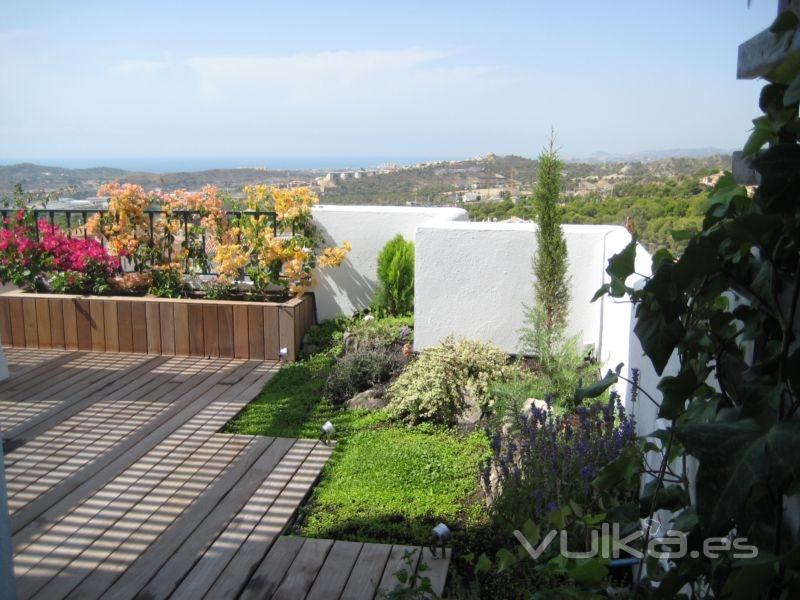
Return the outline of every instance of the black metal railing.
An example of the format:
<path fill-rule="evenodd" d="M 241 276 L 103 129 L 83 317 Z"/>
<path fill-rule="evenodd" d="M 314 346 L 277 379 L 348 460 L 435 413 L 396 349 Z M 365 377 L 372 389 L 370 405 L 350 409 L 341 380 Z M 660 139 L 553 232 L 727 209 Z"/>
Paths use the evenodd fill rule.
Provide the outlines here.
<path fill-rule="evenodd" d="M 184 240 L 180 243 L 190 252 L 184 262 L 184 273 L 216 274 L 208 267 L 210 263 L 208 257 L 208 244 L 214 241 L 207 239 L 205 228 L 199 235 L 200 248 L 190 248 L 191 240 L 190 228 L 198 224 L 206 215 L 198 211 L 184 210 L 175 210 L 169 211 L 149 209 L 145 211 L 149 244 L 154 247 L 156 239 L 156 226 L 160 218 L 176 219 L 180 221 Z M 27 214 L 33 214 L 36 240 L 40 239 L 40 222 L 43 218 L 53 226 L 63 227 L 67 236 L 71 238 L 76 230 L 82 229 L 81 235 L 87 240 L 90 236 L 86 225 L 91 217 L 108 213 L 107 209 L 44 209 L 22 209 Z M 277 215 L 274 211 L 227 210 L 221 212 L 226 219 L 248 217 L 258 218 L 264 216 L 270 219 L 274 237 L 279 235 Z M 0 212 L 3 228 L 9 229 L 11 225 L 9 218 L 18 214 L 20 209 L 2 208 Z M 105 244 L 105 240 L 99 235 L 97 239 Z M 241 233 L 238 233 L 238 242 L 241 243 Z M 295 234 L 294 223 L 290 231 Z"/>

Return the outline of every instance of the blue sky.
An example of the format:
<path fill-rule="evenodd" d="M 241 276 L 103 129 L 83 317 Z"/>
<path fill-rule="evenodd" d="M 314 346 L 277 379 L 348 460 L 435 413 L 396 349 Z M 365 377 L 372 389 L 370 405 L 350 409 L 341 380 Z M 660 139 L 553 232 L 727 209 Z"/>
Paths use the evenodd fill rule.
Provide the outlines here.
<path fill-rule="evenodd" d="M 776 0 L 747 0 L 452 2 L 279 2 L 68 1 L 2 0 L 0 16 L 0 159 L 31 158 L 58 159 L 181 156 L 407 156 L 461 158 L 491 152 L 536 155 L 552 125 L 565 156 L 583 156 L 598 151 L 626 153 L 657 149 L 741 146 L 756 112 L 759 83 L 735 80 L 736 46 L 770 24 L 776 13 Z"/>

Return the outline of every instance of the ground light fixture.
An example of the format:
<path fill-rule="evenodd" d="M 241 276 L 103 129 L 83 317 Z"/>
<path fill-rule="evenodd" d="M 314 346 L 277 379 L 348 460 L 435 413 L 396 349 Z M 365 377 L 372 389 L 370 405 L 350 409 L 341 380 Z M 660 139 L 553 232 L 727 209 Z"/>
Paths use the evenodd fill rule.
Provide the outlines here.
<path fill-rule="evenodd" d="M 279 351 L 279 357 L 281 362 L 286 362 L 286 361 L 288 357 L 288 348 L 286 347 L 282 347 Z"/>
<path fill-rule="evenodd" d="M 431 529 L 431 539 L 430 548 L 433 558 L 444 558 L 446 555 L 445 544 L 450 539 L 451 531 L 447 525 L 443 523 L 440 523 Z M 441 546 L 441 557 L 437 553 L 437 546 Z"/>
<path fill-rule="evenodd" d="M 320 440 L 328 446 L 333 435 L 335 431 L 334 425 L 330 421 L 326 421 L 320 428 L 321 433 L 320 436 Z"/>

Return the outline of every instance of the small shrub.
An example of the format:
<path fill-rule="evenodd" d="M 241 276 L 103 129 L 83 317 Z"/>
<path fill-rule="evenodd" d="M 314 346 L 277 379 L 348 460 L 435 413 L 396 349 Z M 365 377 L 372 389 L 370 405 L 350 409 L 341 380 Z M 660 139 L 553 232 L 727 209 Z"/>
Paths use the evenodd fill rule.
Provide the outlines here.
<path fill-rule="evenodd" d="M 380 347 L 387 348 L 398 345 L 409 344 L 413 343 L 413 316 L 401 316 L 397 317 L 389 316 L 381 318 L 365 318 L 354 321 L 349 330 L 358 340 L 360 345 L 371 347 Z"/>
<path fill-rule="evenodd" d="M 492 440 L 494 473 L 499 481 L 492 482 L 492 470 L 488 466 L 484 473 L 484 486 L 495 499 L 494 508 L 501 521 L 515 528 L 529 519 L 538 522 L 553 509 L 575 502 L 589 512 L 598 511 L 597 491 L 591 484 L 601 469 L 635 441 L 635 423 L 627 415 L 615 393 L 605 403 L 579 407 L 576 413 L 558 414 L 532 406 L 530 413 L 518 416 L 518 433 L 504 438 L 497 431 Z M 619 490 L 620 495 L 634 496 L 636 490 Z"/>
<path fill-rule="evenodd" d="M 438 346 L 424 350 L 401 374 L 389 390 L 390 403 L 388 409 L 393 416 L 414 423 L 425 421 L 447 424 L 454 424 L 467 405 L 469 398 L 484 408 L 488 403 L 487 389 L 490 381 L 499 376 L 506 368 L 507 357 L 497 346 L 471 340 L 457 340 L 448 337 Z"/>
<path fill-rule="evenodd" d="M 546 380 L 540 375 L 518 368 L 513 371 L 507 376 L 490 383 L 488 392 L 493 424 L 496 428 L 507 427 L 516 428 L 519 415 L 527 399 L 532 398 L 543 400 L 547 394 L 547 387 Z"/>
<path fill-rule="evenodd" d="M 379 286 L 373 304 L 373 310 L 379 316 L 399 316 L 413 313 L 414 301 L 414 263 L 415 255 L 413 242 L 407 241 L 399 234 L 384 246 L 378 256 L 378 267 L 377 271 Z"/>
<path fill-rule="evenodd" d="M 378 348 L 366 348 L 343 356 L 336 360 L 332 367 L 325 384 L 325 397 L 334 404 L 341 404 L 356 394 L 388 380 L 400 370 L 402 363 L 398 356 L 391 352 Z"/>

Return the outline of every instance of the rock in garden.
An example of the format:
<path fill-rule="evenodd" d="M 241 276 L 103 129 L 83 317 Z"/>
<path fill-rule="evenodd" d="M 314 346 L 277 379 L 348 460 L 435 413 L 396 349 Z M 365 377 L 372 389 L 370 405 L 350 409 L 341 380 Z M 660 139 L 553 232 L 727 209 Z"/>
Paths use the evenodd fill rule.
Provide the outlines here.
<path fill-rule="evenodd" d="M 386 386 L 376 386 L 365 391 L 358 393 L 344 404 L 351 409 L 365 409 L 376 410 L 384 408 L 388 403 L 388 398 L 386 394 Z"/>

